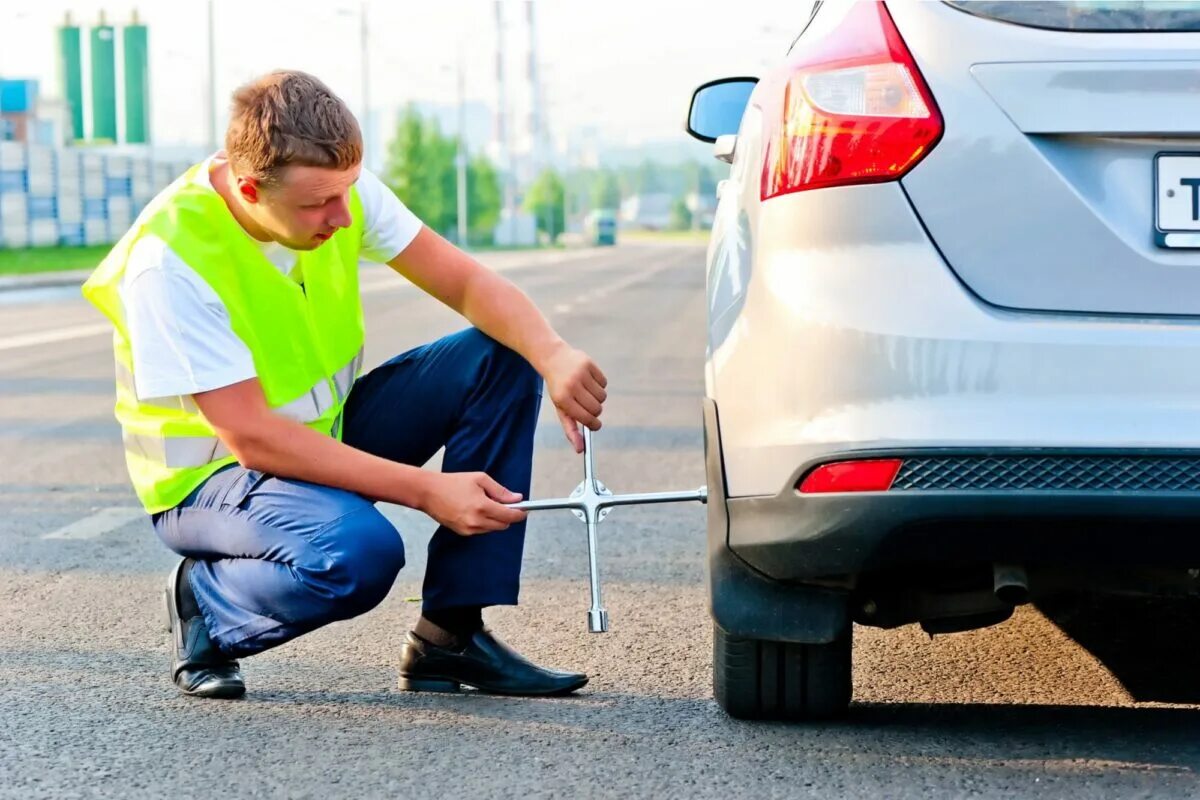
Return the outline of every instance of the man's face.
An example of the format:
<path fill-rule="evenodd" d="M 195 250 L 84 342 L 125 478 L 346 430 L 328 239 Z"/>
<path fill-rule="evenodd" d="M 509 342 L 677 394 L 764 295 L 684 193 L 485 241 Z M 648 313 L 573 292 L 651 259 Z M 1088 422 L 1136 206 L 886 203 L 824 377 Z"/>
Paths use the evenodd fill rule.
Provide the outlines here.
<path fill-rule="evenodd" d="M 346 170 L 307 166 L 291 166 L 284 170 L 278 183 L 269 187 L 256 186 L 255 213 L 257 223 L 267 230 L 273 239 L 286 247 L 296 250 L 312 250 L 318 247 L 338 230 L 351 224 L 349 205 L 349 189 L 357 180 L 361 171 L 361 164 Z"/>

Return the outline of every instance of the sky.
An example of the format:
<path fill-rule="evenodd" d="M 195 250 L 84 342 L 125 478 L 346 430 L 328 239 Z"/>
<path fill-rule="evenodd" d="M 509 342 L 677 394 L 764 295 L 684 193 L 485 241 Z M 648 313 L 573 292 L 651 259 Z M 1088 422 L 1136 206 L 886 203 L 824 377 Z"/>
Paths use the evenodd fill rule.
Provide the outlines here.
<path fill-rule="evenodd" d="M 806 19 L 810 3 L 780 0 L 739 0 L 735 5 L 661 0 L 586 2 L 575 0 L 534 0 L 544 110 L 556 144 L 588 132 L 615 147 L 678 138 L 687 145 L 681 126 L 692 90 L 705 80 L 731 75 L 758 75 L 780 59 Z M 495 107 L 497 95 L 495 76 L 496 30 L 492 0 L 366 0 L 213 0 L 218 131 L 223 133 L 229 94 L 241 83 L 276 67 L 303 69 L 321 77 L 363 119 L 362 9 L 367 19 L 367 72 L 371 114 L 367 146 L 378 146 L 385 125 L 406 102 L 452 105 L 457 101 L 457 67 L 462 64 L 465 101 Z M 150 30 L 151 126 L 156 143 L 166 145 L 206 145 L 209 136 L 207 0 L 36 0 L 3 0 L 5 21 L 0 27 L 0 76 L 41 78 L 45 97 L 60 97 L 55 30 L 69 11 L 77 24 L 96 24 L 102 10 L 110 24 L 128 23 L 135 10 Z M 526 48 L 525 0 L 503 0 L 510 79 L 523 77 Z M 518 117 L 526 101 L 523 81 L 510 80 L 507 99 Z"/>

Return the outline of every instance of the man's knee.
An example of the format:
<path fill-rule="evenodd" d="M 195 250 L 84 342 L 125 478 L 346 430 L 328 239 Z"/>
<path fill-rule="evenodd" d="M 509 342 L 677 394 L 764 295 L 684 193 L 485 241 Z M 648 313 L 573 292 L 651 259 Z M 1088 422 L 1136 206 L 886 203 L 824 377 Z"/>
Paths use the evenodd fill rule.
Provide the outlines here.
<path fill-rule="evenodd" d="M 329 614 L 336 618 L 346 618 L 363 613 L 379 604 L 387 595 L 405 561 L 403 541 L 395 527 L 372 505 L 343 517 L 338 523 L 336 534 L 330 540 L 337 543 L 326 550 L 329 560 L 316 588 L 327 597 Z"/>
<path fill-rule="evenodd" d="M 471 328 L 462 332 L 469 347 L 480 355 L 490 376 L 515 390 L 527 390 L 534 393 L 541 393 L 541 377 L 529 362 L 520 354 L 488 336 L 476 328 Z"/>

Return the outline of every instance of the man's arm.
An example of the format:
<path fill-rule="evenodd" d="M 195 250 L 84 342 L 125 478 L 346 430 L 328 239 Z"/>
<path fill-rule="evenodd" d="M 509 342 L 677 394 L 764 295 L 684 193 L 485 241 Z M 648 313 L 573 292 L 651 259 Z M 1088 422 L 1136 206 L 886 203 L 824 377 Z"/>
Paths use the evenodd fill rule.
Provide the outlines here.
<path fill-rule="evenodd" d="M 278 476 L 345 489 L 374 500 L 392 502 L 421 510 L 439 522 L 464 535 L 500 530 L 524 519 L 526 513 L 507 508 L 501 504 L 520 501 L 522 495 L 505 489 L 483 473 L 436 473 L 369 454 L 270 411 L 259 380 L 255 378 L 193 396 L 198 407 L 241 466 Z"/>
<path fill-rule="evenodd" d="M 530 299 L 517 287 L 447 241 L 427 227 L 423 227 L 410 244 L 389 263 L 391 267 L 426 292 L 462 315 L 484 333 L 523 356 L 546 380 L 548 393 L 557 410 L 567 436 L 578 452 L 582 452 L 583 443 L 576 422 L 598 431 L 601 425 L 599 418 L 605 400 L 607 379 L 597 365 L 582 352 L 571 347 L 558 335 Z"/>

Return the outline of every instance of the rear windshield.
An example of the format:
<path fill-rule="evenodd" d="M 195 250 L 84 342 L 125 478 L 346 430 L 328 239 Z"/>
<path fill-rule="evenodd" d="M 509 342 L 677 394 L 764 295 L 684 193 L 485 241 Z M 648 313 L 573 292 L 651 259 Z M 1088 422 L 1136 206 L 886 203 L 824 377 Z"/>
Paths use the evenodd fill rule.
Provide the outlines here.
<path fill-rule="evenodd" d="M 948 5 L 978 16 L 1031 27 L 1070 31 L 1110 32 L 1173 31 L 1200 31 L 1200 3 L 1187 0 L 1103 0 L 1094 2 L 1069 0 L 1058 2 L 1029 1 L 1021 2 L 986 0 L 946 0 Z"/>

